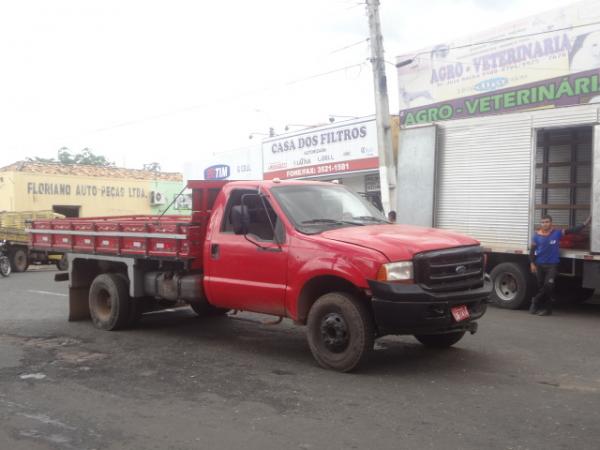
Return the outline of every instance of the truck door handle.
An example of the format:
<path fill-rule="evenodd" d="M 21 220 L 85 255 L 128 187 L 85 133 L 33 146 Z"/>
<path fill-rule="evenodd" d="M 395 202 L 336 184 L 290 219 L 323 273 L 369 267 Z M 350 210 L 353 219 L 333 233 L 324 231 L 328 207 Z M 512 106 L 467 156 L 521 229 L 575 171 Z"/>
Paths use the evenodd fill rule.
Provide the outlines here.
<path fill-rule="evenodd" d="M 219 257 L 219 245 L 217 244 L 211 244 L 211 258 L 214 259 L 218 259 Z"/>

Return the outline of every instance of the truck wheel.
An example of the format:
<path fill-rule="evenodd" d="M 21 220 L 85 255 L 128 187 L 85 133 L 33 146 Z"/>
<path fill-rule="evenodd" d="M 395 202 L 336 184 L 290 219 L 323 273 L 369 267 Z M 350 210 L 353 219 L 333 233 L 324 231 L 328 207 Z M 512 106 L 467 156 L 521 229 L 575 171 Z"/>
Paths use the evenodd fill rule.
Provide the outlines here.
<path fill-rule="evenodd" d="M 123 328 L 128 324 L 130 316 L 130 301 L 127 283 L 123 277 L 117 274 L 108 273 L 99 275 L 94 280 L 90 288 L 89 297 L 89 307 L 92 320 L 95 326 L 100 329 L 107 330 L 117 330 Z"/>
<path fill-rule="evenodd" d="M 493 268 L 490 275 L 493 283 L 493 288 L 490 299 L 492 303 L 502 308 L 511 309 L 518 309 L 527 306 L 530 300 L 529 295 L 532 286 L 531 277 L 526 267 L 516 263 L 502 263 Z"/>
<path fill-rule="evenodd" d="M 415 338 L 422 344 L 428 347 L 437 348 L 446 348 L 450 347 L 462 339 L 465 334 L 465 331 L 459 331 L 461 332 L 456 332 L 441 334 L 419 335 L 415 335 Z"/>
<path fill-rule="evenodd" d="M 308 314 L 307 329 L 308 344 L 315 359 L 322 367 L 344 372 L 349 372 L 365 362 L 373 349 L 374 343 L 374 323 L 370 312 L 365 304 L 350 294 L 342 292 L 335 292 L 323 295 L 315 302 Z"/>
<path fill-rule="evenodd" d="M 216 316 L 225 315 L 230 310 L 225 308 L 218 308 L 211 305 L 205 301 L 190 303 L 190 306 L 197 315 L 201 317 L 212 316 Z"/>
<path fill-rule="evenodd" d="M 11 266 L 9 261 L 7 257 L 1 256 L 0 257 L 0 273 L 3 277 L 7 277 L 10 275 L 11 271 Z"/>
<path fill-rule="evenodd" d="M 25 272 L 27 269 L 29 264 L 27 252 L 25 249 L 19 248 L 15 248 L 11 253 L 10 260 L 11 258 L 11 267 L 14 272 Z"/>
<path fill-rule="evenodd" d="M 61 259 L 56 262 L 56 265 L 59 271 L 64 271 L 68 270 L 68 260 L 66 255 L 64 254 L 61 258 Z"/>

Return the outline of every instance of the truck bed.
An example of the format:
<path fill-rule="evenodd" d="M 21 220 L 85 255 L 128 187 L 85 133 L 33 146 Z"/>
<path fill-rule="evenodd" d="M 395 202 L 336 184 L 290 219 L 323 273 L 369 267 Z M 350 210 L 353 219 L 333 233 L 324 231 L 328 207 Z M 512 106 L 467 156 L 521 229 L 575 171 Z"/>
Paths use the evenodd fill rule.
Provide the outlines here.
<path fill-rule="evenodd" d="M 174 259 L 189 259 L 201 256 L 204 228 L 203 223 L 193 223 L 191 216 L 154 216 L 140 215 L 138 216 L 124 216 L 45 220 L 33 220 L 29 229 L 31 248 L 38 250 L 50 250 L 66 252 L 147 257 L 160 257 Z"/>
<path fill-rule="evenodd" d="M 144 258 L 159 258 L 175 260 L 194 260 L 192 267 L 199 270 L 202 266 L 202 255 L 207 226 L 215 200 L 227 181 L 188 181 L 187 188 L 192 190 L 192 216 L 166 215 L 162 216 L 140 215 L 59 219 L 49 220 L 33 220 L 29 229 L 30 245 L 35 250 L 50 250 L 62 252 L 125 256 Z"/>

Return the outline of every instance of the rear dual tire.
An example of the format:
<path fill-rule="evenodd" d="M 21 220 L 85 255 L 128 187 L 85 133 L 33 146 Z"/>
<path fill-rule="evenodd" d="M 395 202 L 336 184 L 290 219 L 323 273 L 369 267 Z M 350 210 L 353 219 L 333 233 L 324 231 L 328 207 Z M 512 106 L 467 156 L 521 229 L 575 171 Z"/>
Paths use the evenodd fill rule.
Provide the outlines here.
<path fill-rule="evenodd" d="M 141 314 L 137 301 L 129 296 L 129 284 L 127 279 L 124 275 L 111 273 L 105 273 L 97 276 L 92 283 L 89 294 L 89 308 L 91 317 L 95 326 L 100 329 L 110 331 L 122 329 L 135 323 Z"/>
<path fill-rule="evenodd" d="M 509 262 L 501 263 L 494 267 L 490 274 L 493 284 L 493 288 L 490 299 L 492 303 L 501 308 L 510 309 L 519 309 L 528 306 L 535 284 L 535 280 L 528 271 L 528 267 L 521 264 Z"/>

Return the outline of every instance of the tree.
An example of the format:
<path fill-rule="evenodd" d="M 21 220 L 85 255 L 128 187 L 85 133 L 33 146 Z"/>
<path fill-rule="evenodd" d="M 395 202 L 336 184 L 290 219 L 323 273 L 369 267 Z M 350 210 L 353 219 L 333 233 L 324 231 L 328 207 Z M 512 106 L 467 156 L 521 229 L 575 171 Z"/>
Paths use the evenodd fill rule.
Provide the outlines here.
<path fill-rule="evenodd" d="M 28 157 L 27 161 L 46 163 L 58 163 L 70 165 L 87 165 L 110 166 L 114 166 L 114 162 L 109 161 L 106 157 L 94 154 L 90 149 L 86 147 L 79 153 L 72 153 L 67 147 L 63 147 L 58 150 L 58 158 L 46 158 L 36 157 L 32 158 Z"/>

